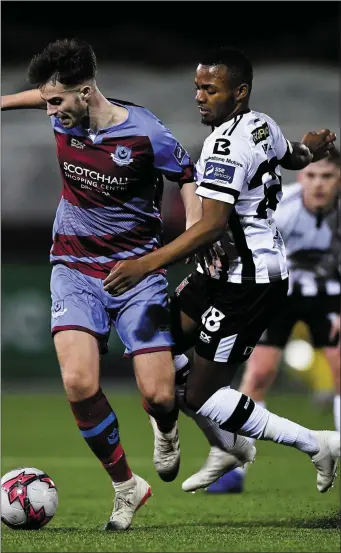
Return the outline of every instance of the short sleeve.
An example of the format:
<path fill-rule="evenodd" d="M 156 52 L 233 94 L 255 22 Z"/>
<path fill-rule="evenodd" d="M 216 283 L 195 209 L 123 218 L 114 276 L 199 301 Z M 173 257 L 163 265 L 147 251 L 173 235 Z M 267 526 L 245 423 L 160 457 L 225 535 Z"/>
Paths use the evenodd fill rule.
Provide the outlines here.
<path fill-rule="evenodd" d="M 205 145 L 200 159 L 206 159 L 203 165 L 202 174 L 196 193 L 200 196 L 228 203 L 235 204 L 246 181 L 251 164 L 251 154 L 250 147 L 246 139 L 241 139 L 229 140 L 224 136 L 217 136 L 215 141 Z M 224 151 L 224 156 L 215 154 Z"/>
<path fill-rule="evenodd" d="M 292 146 L 289 140 L 285 138 L 284 134 L 279 126 L 273 119 L 266 115 L 266 119 L 270 127 L 272 136 L 274 141 L 273 145 L 278 161 L 282 160 L 285 155 L 292 153 Z"/>
<path fill-rule="evenodd" d="M 194 165 L 189 154 L 175 138 L 169 129 L 163 125 L 160 121 L 157 121 L 155 130 L 150 137 L 154 155 L 154 167 L 162 172 L 168 180 L 176 182 L 181 186 L 186 182 L 190 182 L 194 181 Z"/>

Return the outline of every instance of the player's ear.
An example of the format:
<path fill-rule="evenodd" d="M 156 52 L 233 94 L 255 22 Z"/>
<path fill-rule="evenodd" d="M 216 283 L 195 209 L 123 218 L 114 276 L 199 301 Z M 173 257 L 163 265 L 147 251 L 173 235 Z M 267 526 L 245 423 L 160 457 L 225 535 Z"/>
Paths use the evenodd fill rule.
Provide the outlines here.
<path fill-rule="evenodd" d="M 238 102 L 244 100 L 250 93 L 250 87 L 248 84 L 244 83 L 240 85 L 235 89 L 235 98 Z"/>
<path fill-rule="evenodd" d="M 85 101 L 89 100 L 89 99 L 91 92 L 91 88 L 89 85 L 85 85 L 80 89 L 80 93 L 81 99 Z"/>

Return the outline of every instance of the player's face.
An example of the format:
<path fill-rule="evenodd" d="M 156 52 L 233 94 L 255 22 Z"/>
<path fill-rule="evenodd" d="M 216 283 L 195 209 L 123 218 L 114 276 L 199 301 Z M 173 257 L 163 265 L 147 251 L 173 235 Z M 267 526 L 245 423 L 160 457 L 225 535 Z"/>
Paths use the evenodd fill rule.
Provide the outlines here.
<path fill-rule="evenodd" d="M 328 207 L 332 204 L 334 199 L 340 188 L 340 168 L 332 162 L 324 160 L 322 160 L 310 164 L 298 173 L 298 179 L 303 187 L 303 195 L 305 203 L 308 208 L 313 210 L 318 209 L 323 209 Z"/>
<path fill-rule="evenodd" d="M 87 114 L 87 103 L 81 94 L 82 86 L 69 88 L 58 82 L 54 84 L 50 82 L 41 87 L 41 96 L 47 104 L 47 114 L 50 116 L 55 116 L 65 128 L 72 128 L 78 126 Z"/>
<path fill-rule="evenodd" d="M 233 114 L 237 108 L 238 102 L 236 95 L 236 89 L 229 86 L 227 71 L 224 66 L 208 66 L 199 64 L 196 71 L 195 83 L 197 91 L 195 99 L 198 105 L 201 116 L 201 121 L 204 125 L 215 126 L 219 126 Z"/>

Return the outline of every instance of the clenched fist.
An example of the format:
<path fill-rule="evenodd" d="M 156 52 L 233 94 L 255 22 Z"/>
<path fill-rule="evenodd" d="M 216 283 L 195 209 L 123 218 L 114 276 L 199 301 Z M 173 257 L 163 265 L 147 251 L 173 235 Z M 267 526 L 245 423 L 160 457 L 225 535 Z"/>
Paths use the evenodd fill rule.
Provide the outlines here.
<path fill-rule="evenodd" d="M 336 134 L 328 129 L 323 129 L 317 132 L 313 131 L 309 132 L 302 137 L 301 143 L 308 147 L 312 155 L 312 162 L 315 162 L 327 157 L 329 152 L 335 147 L 334 143 L 336 139 Z"/>

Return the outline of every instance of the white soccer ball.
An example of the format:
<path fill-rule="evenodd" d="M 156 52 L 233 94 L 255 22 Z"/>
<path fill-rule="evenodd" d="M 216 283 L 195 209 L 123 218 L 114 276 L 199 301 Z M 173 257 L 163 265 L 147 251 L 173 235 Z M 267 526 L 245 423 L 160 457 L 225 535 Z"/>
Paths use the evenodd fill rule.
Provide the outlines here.
<path fill-rule="evenodd" d="M 12 470 L 5 474 L 1 479 L 1 521 L 12 529 L 40 529 L 52 519 L 56 512 L 58 504 L 58 494 L 55 484 L 47 474 L 38 469 L 30 467 L 25 467 Z"/>

